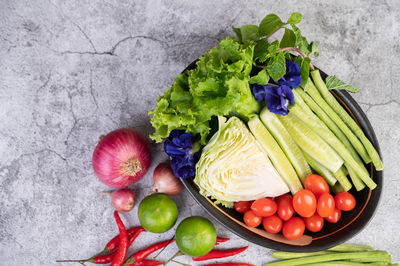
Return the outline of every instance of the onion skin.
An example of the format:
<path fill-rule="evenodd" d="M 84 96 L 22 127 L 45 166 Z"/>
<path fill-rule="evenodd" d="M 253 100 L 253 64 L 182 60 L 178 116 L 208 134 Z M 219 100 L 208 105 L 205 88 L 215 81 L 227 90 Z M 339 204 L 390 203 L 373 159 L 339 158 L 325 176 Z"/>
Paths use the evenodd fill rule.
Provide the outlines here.
<path fill-rule="evenodd" d="M 183 189 L 184 187 L 181 181 L 174 175 L 170 165 L 169 163 L 160 163 L 155 169 L 153 175 L 153 181 L 154 183 L 152 191 L 154 193 L 164 193 L 170 195 L 176 195 L 180 193 Z"/>
<path fill-rule="evenodd" d="M 140 180 L 145 175 L 149 168 L 151 163 L 151 153 L 148 140 L 141 134 L 133 129 L 123 128 L 111 132 L 102 138 L 101 138 L 94 151 L 92 161 L 94 171 L 101 182 L 110 187 L 115 188 L 120 188 L 128 186 Z"/>
<path fill-rule="evenodd" d="M 132 190 L 125 188 L 127 189 L 121 189 L 111 192 L 110 195 L 113 207 L 118 211 L 121 212 L 126 212 L 130 211 L 134 207 L 135 197 L 135 196 Z"/>

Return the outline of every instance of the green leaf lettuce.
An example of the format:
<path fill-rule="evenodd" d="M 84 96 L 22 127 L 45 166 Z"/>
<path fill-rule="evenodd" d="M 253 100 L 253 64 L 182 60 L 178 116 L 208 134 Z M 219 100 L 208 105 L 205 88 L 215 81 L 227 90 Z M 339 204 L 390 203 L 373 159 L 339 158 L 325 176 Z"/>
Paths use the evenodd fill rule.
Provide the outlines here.
<path fill-rule="evenodd" d="M 151 122 L 156 131 L 150 137 L 157 142 L 161 142 L 163 138 L 168 137 L 170 132 L 174 129 L 183 129 L 195 135 L 200 133 L 201 139 L 201 144 L 205 145 L 210 129 L 210 121 L 213 116 L 218 116 L 237 115 L 246 120 L 259 111 L 260 106 L 253 96 L 249 86 L 250 72 L 252 68 L 252 64 L 254 45 L 251 43 L 245 46 L 238 43 L 232 38 L 226 38 L 220 42 L 219 46 L 214 47 L 197 61 L 195 69 L 186 71 L 184 73 L 177 76 L 172 86 L 168 88 L 164 95 L 158 98 L 156 109 L 149 112 L 152 115 Z"/>

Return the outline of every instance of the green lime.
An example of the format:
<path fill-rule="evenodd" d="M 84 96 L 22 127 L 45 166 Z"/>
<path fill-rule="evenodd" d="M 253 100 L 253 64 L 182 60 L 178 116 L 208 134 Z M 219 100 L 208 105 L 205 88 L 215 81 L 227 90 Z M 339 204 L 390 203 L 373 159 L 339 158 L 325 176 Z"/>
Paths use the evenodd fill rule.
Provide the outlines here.
<path fill-rule="evenodd" d="M 193 257 L 203 256 L 212 250 L 215 245 L 216 241 L 216 231 L 212 223 L 207 219 L 200 217 L 196 216 L 192 216 L 184 219 L 178 226 L 175 234 L 176 242 L 180 250 L 186 254 Z"/>
<path fill-rule="evenodd" d="M 142 226 L 147 230 L 154 233 L 161 233 L 166 231 L 173 227 L 177 219 L 178 214 L 178 210 L 176 204 L 170 197 L 165 194 L 160 193 L 156 193 L 148 196 L 142 200 L 139 206 L 138 210 L 138 214 L 139 220 Z"/>

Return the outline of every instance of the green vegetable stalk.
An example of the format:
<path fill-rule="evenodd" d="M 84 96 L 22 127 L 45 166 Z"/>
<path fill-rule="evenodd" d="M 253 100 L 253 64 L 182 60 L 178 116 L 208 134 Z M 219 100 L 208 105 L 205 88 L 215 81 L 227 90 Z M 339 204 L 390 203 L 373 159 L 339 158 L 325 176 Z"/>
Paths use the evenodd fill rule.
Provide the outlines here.
<path fill-rule="evenodd" d="M 342 142 L 328 129 L 322 126 L 313 119 L 302 110 L 299 106 L 295 105 L 291 106 L 289 115 L 292 114 L 301 120 L 310 128 L 311 128 L 323 139 L 340 155 L 347 164 L 347 169 L 352 168 L 355 172 L 371 190 L 376 187 L 376 183 L 371 179 L 367 171 L 364 167 L 361 167 L 351 155 Z M 331 171 L 336 172 L 339 168 Z"/>
<path fill-rule="evenodd" d="M 295 169 L 298 175 L 303 183 L 308 175 L 312 173 L 309 165 L 304 157 L 302 152 L 287 130 L 279 120 L 276 114 L 272 113 L 265 107 L 260 114 L 260 118 L 264 125 L 273 136 L 280 146 L 283 151 L 286 155 Z"/>
<path fill-rule="evenodd" d="M 307 253 L 286 252 L 276 251 L 272 252 L 272 257 L 284 260 L 282 260 L 265 264 L 268 265 L 288 266 L 293 265 L 313 265 L 317 266 L 325 265 L 329 266 L 356 265 L 382 265 L 386 266 L 391 265 L 399 265 L 397 264 L 391 264 L 391 256 L 385 251 L 375 251 L 371 246 L 351 244 L 342 244 L 323 251 Z"/>
<path fill-rule="evenodd" d="M 324 111 L 340 129 L 349 140 L 353 146 L 357 151 L 366 163 L 370 162 L 370 158 L 369 158 L 368 154 L 363 145 L 359 140 L 336 113 L 325 100 L 321 96 L 311 80 L 307 84 L 304 89 L 311 97 Z"/>
<path fill-rule="evenodd" d="M 328 128 L 338 137 L 346 147 L 353 157 L 359 164 L 363 166 L 363 164 L 360 157 L 359 157 L 357 152 L 354 148 L 351 143 L 346 136 L 335 123 L 325 112 L 314 100 L 314 99 L 307 94 L 303 89 L 299 88 L 295 90 L 297 95 L 299 96 L 296 100 L 301 97 L 302 100 L 307 104 L 323 123 L 325 123 Z"/>
<path fill-rule="evenodd" d="M 352 252 L 336 253 L 319 255 L 313 256 L 301 257 L 293 259 L 286 260 L 269 263 L 265 265 L 276 266 L 284 266 L 305 265 L 309 265 L 313 263 L 319 263 L 317 265 L 322 265 L 323 262 L 336 261 L 364 259 L 364 261 L 369 261 L 373 262 L 376 261 L 380 261 L 384 262 L 391 263 L 390 254 L 388 258 L 388 253 L 384 251 L 367 251 L 363 252 Z"/>
<path fill-rule="evenodd" d="M 318 70 L 316 70 L 311 72 L 311 75 L 319 91 L 328 103 L 337 113 L 350 128 L 354 133 L 360 140 L 364 146 L 368 153 L 374 165 L 377 170 L 383 170 L 384 167 L 378 153 L 372 144 L 364 134 L 360 127 L 357 124 L 344 109 L 336 100 L 332 94 L 328 90 L 327 86 L 322 79 Z"/>
<path fill-rule="evenodd" d="M 309 155 L 305 152 L 303 151 L 304 156 L 306 159 L 308 163 L 315 172 L 322 176 L 325 180 L 330 186 L 334 186 L 337 181 L 333 173 L 326 168 L 315 160 Z"/>
<path fill-rule="evenodd" d="M 343 162 L 342 158 L 323 140 L 312 129 L 296 116 L 295 116 L 292 111 L 286 116 L 277 115 L 277 116 L 292 137 L 301 149 L 322 165 L 330 170 L 330 171 L 335 172 L 342 166 Z"/>
<path fill-rule="evenodd" d="M 348 171 L 346 169 L 343 165 L 337 172 L 333 173 L 335 177 L 340 184 L 343 189 L 343 190 L 347 191 L 351 189 L 352 186 L 349 180 L 348 180 L 346 172 Z"/>
<path fill-rule="evenodd" d="M 302 88 L 297 88 L 299 89 L 293 90 L 295 96 L 295 100 L 296 104 L 300 105 L 304 111 L 322 126 L 328 129 L 329 128 L 343 144 L 351 155 L 356 161 L 360 167 L 364 168 L 364 164 L 356 151 L 346 136 L 336 124 L 314 100 L 312 97 L 305 92 Z M 351 174 L 350 176 L 358 192 L 365 187 L 365 185 L 355 172 L 356 171 L 350 170 Z M 343 175 L 337 176 L 339 182 L 342 181 L 343 185 L 346 189 L 346 191 L 350 189 L 351 185 L 347 179 L 342 178 Z M 310 81 L 308 81 L 305 87 L 310 89 Z M 346 162 L 345 165 L 349 165 Z M 346 174 L 344 176 L 347 176 L 347 172 Z M 317 99 L 321 100 L 320 98 Z"/>

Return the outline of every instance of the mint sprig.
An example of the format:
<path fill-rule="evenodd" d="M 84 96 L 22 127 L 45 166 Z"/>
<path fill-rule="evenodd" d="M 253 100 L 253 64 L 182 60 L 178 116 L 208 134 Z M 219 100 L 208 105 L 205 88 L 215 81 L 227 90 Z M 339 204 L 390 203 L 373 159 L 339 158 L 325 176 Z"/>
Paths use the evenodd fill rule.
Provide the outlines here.
<path fill-rule="evenodd" d="M 335 76 L 328 76 L 326 79 L 326 85 L 329 90 L 335 89 L 336 90 L 345 90 L 349 92 L 354 93 L 359 92 L 359 89 L 349 84 L 347 84 Z"/>
<path fill-rule="evenodd" d="M 301 66 L 301 70 L 302 80 L 305 84 L 308 78 L 310 69 L 310 55 L 319 56 L 319 51 L 318 46 L 313 42 L 309 42 L 302 34 L 300 30 L 296 25 L 302 21 L 302 14 L 297 12 L 293 12 L 285 23 L 281 18 L 275 14 L 269 14 L 265 16 L 259 25 L 245 25 L 239 28 L 232 27 L 236 34 L 238 42 L 247 45 L 255 43 L 253 61 L 255 66 L 259 68 L 265 69 L 267 74 L 274 80 L 278 80 L 284 75 L 286 70 L 285 63 L 285 57 L 293 57 L 288 54 L 292 52 L 300 53 L 301 57 L 297 57 L 295 61 Z M 270 42 L 269 38 L 280 29 L 284 29 L 283 39 Z M 266 79 L 253 78 L 252 82 L 263 85 L 255 81 L 260 81 L 264 82 Z"/>

